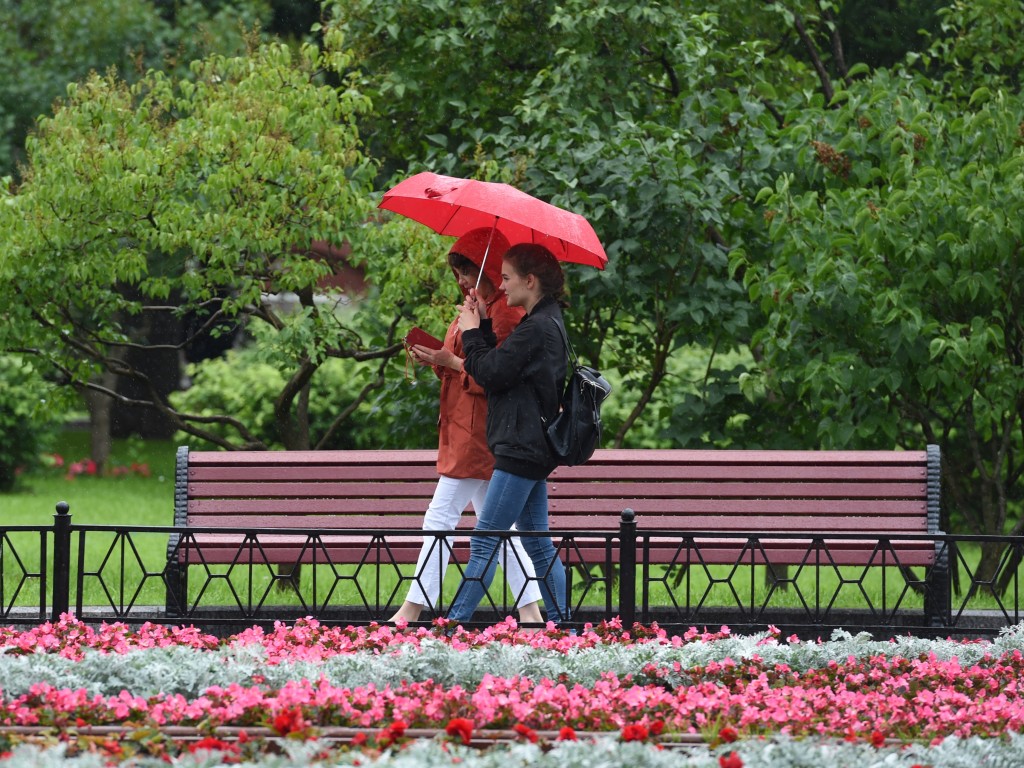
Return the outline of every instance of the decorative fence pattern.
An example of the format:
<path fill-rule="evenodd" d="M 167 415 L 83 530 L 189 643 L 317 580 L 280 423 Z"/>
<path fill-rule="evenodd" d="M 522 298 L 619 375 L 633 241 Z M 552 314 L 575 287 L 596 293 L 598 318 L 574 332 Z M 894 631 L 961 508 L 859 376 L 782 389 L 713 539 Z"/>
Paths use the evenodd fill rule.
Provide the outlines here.
<path fill-rule="evenodd" d="M 1020 564 L 1024 556 L 1024 537 L 901 534 L 898 542 L 880 538 L 864 565 L 842 564 L 836 554 L 845 539 L 865 540 L 863 534 L 772 533 L 769 540 L 757 532 L 643 531 L 627 509 L 617 532 L 559 531 L 555 541 L 569 574 L 568 586 L 574 626 L 619 616 L 624 624 L 656 622 L 668 630 L 725 624 L 733 629 L 751 631 L 773 624 L 788 632 L 825 637 L 834 627 L 884 634 L 912 633 L 920 636 L 983 635 L 1020 622 Z M 191 623 L 209 627 L 263 624 L 311 615 L 326 623 L 366 624 L 385 621 L 398 608 L 415 574 L 389 555 L 389 536 L 409 536 L 409 531 L 345 530 L 343 535 L 365 537 L 365 551 L 354 562 L 332 563 L 325 542 L 331 530 L 237 529 L 237 554 L 229 565 L 206 565 L 192 538 L 211 529 L 144 526 L 76 525 L 62 502 L 51 526 L 0 527 L 0 619 L 10 624 L 38 623 L 70 611 L 84 621 Z M 261 537 L 285 534 L 306 537 L 294 571 L 271 565 L 263 555 Z M 499 575 L 478 616 L 480 625 L 513 613 L 515 601 Z M 901 546 L 913 541 L 933 542 L 940 568 L 913 568 L 900 562 Z M 710 541 L 731 543 L 737 554 L 732 564 L 704 563 L 701 549 Z M 442 614 L 452 598 L 464 563 L 453 557 L 441 604 L 428 617 Z M 798 566 L 773 567 L 770 552 L 782 544 L 805 553 Z M 994 573 L 980 574 L 977 555 L 982 546 L 999 546 L 1002 554 Z M 425 532 L 441 544 L 446 532 Z M 676 552 L 665 565 L 666 547 Z"/>

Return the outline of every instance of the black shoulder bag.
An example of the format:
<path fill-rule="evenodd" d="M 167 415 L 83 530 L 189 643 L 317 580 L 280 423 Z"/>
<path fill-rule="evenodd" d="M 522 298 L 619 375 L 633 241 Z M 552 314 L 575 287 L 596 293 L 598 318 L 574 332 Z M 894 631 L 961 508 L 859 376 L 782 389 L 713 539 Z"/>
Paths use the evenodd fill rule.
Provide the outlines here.
<path fill-rule="evenodd" d="M 607 380 L 594 368 L 580 364 L 563 327 L 559 322 L 554 321 L 562 336 L 567 350 L 569 375 L 560 402 L 560 411 L 551 422 L 544 425 L 549 444 L 561 465 L 574 466 L 586 463 L 600 444 L 602 427 L 600 407 L 612 390 Z"/>

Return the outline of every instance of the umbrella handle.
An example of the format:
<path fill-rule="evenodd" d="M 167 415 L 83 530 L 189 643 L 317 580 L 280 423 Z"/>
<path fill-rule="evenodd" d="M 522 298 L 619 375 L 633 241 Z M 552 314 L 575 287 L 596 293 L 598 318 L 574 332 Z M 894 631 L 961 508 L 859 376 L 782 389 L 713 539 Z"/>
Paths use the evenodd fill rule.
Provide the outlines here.
<path fill-rule="evenodd" d="M 484 267 L 486 263 L 490 248 L 493 239 L 493 235 L 497 228 L 499 218 L 496 214 L 494 224 L 490 232 L 481 263 L 475 288 L 478 291 L 481 280 L 484 274 Z M 500 286 L 495 286 L 495 288 L 500 288 Z"/>

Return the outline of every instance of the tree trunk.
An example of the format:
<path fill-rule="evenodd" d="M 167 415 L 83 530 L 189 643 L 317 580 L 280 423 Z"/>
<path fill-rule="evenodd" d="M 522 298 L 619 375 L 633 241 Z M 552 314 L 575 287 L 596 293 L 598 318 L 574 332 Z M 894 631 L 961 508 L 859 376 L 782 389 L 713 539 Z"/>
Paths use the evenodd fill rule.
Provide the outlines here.
<path fill-rule="evenodd" d="M 108 396 L 98 392 L 86 390 L 84 394 L 84 399 L 89 413 L 90 435 L 90 458 L 96 463 L 97 473 L 102 473 L 106 467 L 112 447 L 111 428 L 113 408 L 113 400 Z M 114 389 L 116 376 L 105 372 L 102 378 L 102 387 L 109 389 Z"/>

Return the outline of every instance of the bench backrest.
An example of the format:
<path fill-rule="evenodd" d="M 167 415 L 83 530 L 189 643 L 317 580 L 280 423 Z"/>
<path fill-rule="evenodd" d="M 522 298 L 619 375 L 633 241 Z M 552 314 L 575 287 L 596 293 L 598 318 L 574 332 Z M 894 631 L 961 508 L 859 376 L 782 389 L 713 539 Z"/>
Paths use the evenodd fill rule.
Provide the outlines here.
<path fill-rule="evenodd" d="M 926 451 L 793 451 L 602 449 L 583 467 L 559 467 L 548 480 L 552 529 L 615 530 L 623 508 L 634 509 L 640 530 L 890 533 L 939 533 L 939 449 L 930 445 Z M 419 528 L 437 480 L 435 450 L 268 452 L 191 452 L 182 447 L 178 455 L 175 523 L 190 526 L 340 528 Z M 473 514 L 466 514 L 462 526 L 473 526 Z"/>

